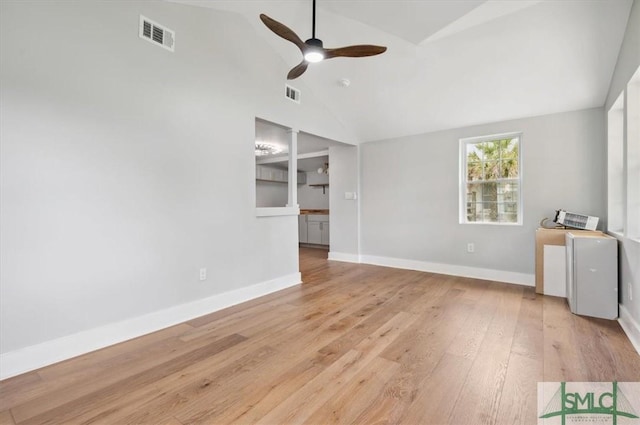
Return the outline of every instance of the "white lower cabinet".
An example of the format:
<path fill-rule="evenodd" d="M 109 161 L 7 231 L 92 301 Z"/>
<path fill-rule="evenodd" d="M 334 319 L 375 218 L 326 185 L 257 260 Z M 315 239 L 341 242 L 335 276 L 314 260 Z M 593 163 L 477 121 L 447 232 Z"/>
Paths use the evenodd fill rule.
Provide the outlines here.
<path fill-rule="evenodd" d="M 330 231 L 329 222 L 329 215 L 309 214 L 311 215 L 303 215 L 299 216 L 299 242 L 320 245 L 329 245 L 330 243 L 329 235 Z"/>
<path fill-rule="evenodd" d="M 321 222 L 311 221 L 307 223 L 308 232 L 307 237 L 308 235 L 307 242 L 313 244 L 322 244 L 321 229 Z"/>
<path fill-rule="evenodd" d="M 329 245 L 329 228 L 329 222 L 321 222 L 320 225 L 320 230 L 321 242 L 319 242 L 323 245 Z"/>
<path fill-rule="evenodd" d="M 299 218 L 299 242 L 302 243 L 308 243 L 308 232 L 307 219 L 307 215 L 300 215 Z"/>

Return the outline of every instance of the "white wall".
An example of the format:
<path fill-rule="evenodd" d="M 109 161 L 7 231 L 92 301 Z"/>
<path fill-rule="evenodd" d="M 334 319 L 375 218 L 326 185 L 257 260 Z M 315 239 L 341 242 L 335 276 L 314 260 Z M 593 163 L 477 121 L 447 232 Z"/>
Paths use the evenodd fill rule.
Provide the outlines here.
<path fill-rule="evenodd" d="M 553 217 L 554 210 L 560 208 L 602 217 L 606 212 L 605 191 L 606 146 L 603 108 L 598 108 L 495 123 L 364 144 L 360 145 L 362 169 L 361 253 L 365 255 L 491 270 L 526 274 L 524 283 L 533 283 L 534 263 L 534 232 L 543 217 Z M 459 138 L 520 131 L 522 135 L 524 224 L 520 226 L 458 224 Z M 469 242 L 475 243 L 475 254 L 466 253 L 466 247 Z"/>
<path fill-rule="evenodd" d="M 620 302 L 623 309 L 622 314 L 629 314 L 634 323 L 636 348 L 640 351 L 640 243 L 622 236 L 619 246 L 620 268 Z M 620 51 L 605 105 L 605 111 L 609 110 L 637 69 L 640 65 L 640 0 L 635 0 L 632 7 L 622 46 Z M 628 285 L 631 284 L 634 297 L 632 302 L 629 296 Z M 640 140 L 627 140 L 627 143 L 640 143 Z"/>
<path fill-rule="evenodd" d="M 631 9 L 623 41 L 614 70 L 604 109 L 608 111 L 625 87 L 640 64 L 640 1 L 634 0 Z"/>
<path fill-rule="evenodd" d="M 156 1 L 98 2 L 1 1 L 0 25 L 1 145 L 1 204 L 0 347 L 3 376 L 8 374 L 7 358 L 16 359 L 32 346 L 46 352 L 47 342 L 158 312 L 275 279 L 297 276 L 297 217 L 255 217 L 254 124 L 256 116 L 338 140 L 355 141 L 352 134 L 308 93 L 300 106 L 284 98 L 282 88 L 288 68 L 239 15 Z M 172 54 L 137 37 L 139 13 L 176 31 L 176 51 Z M 208 281 L 198 281 L 198 268 L 208 267 Z"/>
<path fill-rule="evenodd" d="M 302 185 L 298 185 L 298 203 L 301 209 L 329 209 L 330 190 L 330 186 L 326 187 L 323 194 L 323 187 L 312 187 L 311 184 L 324 184 L 329 182 L 329 176 L 326 174 L 318 174 L 317 171 L 306 172 L 307 179 L 306 183 Z"/>

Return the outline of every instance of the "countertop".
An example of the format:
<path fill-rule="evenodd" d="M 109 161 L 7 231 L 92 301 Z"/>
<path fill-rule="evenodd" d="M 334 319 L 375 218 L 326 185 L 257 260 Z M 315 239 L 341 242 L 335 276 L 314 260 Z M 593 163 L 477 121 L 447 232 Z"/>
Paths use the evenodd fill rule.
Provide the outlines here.
<path fill-rule="evenodd" d="M 300 215 L 328 215 L 329 213 L 329 209 L 300 209 Z"/>

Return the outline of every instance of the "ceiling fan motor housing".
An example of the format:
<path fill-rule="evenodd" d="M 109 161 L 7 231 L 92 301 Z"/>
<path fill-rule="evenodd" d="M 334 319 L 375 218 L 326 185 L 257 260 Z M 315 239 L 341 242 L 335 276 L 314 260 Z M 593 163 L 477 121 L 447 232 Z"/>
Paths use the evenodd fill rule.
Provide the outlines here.
<path fill-rule="evenodd" d="M 305 43 L 309 46 L 314 47 L 323 48 L 323 42 L 319 39 L 315 38 L 311 38 L 305 41 Z"/>

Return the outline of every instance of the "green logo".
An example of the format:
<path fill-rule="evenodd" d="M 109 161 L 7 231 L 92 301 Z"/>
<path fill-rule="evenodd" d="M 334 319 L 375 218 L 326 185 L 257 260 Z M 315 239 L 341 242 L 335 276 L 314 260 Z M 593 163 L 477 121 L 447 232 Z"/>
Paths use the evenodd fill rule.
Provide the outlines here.
<path fill-rule="evenodd" d="M 617 382 L 611 382 L 611 391 L 601 391 L 567 392 L 566 382 L 561 382 L 559 387 L 545 408 L 543 414 L 538 418 L 545 419 L 560 416 L 562 425 L 565 425 L 567 416 L 574 415 L 607 415 L 611 416 L 613 425 L 617 425 L 618 417 L 623 417 L 635 419 L 639 418 L 634 410 L 632 405 L 619 388 Z"/>

